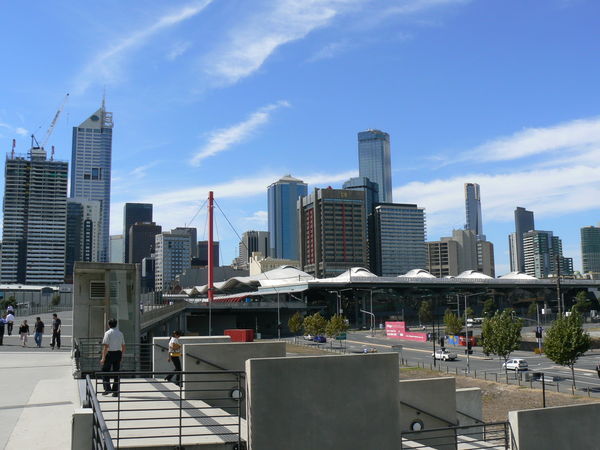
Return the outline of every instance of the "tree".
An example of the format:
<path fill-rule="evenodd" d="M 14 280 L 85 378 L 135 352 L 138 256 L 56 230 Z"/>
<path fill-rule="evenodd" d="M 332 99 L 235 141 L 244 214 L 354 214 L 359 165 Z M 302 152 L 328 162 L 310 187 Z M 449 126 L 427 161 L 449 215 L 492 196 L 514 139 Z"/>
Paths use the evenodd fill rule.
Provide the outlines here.
<path fill-rule="evenodd" d="M 423 324 L 429 323 L 432 321 L 433 313 L 432 315 L 431 301 L 422 301 L 419 308 L 418 314 L 420 323 Z"/>
<path fill-rule="evenodd" d="M 305 334 L 316 335 L 321 335 L 325 333 L 326 328 L 327 324 L 327 320 L 318 312 L 314 314 L 306 317 L 305 316 L 302 326 L 304 330 Z"/>
<path fill-rule="evenodd" d="M 592 302 L 588 299 L 586 291 L 579 291 L 575 297 L 575 302 L 572 307 L 571 311 L 576 313 L 582 314 L 588 311 L 592 308 Z"/>
<path fill-rule="evenodd" d="M 288 327 L 291 332 L 295 335 L 296 335 L 302 330 L 303 326 L 303 318 L 301 313 L 300 312 L 296 312 L 296 313 L 292 315 L 288 321 Z"/>
<path fill-rule="evenodd" d="M 571 370 L 573 383 L 572 386 L 573 392 L 575 388 L 574 366 L 578 358 L 591 348 L 591 339 L 588 333 L 583 330 L 582 323 L 582 316 L 576 312 L 572 312 L 569 316 L 557 318 L 547 332 L 544 341 L 544 352 L 549 359 L 558 364 L 564 366 L 568 366 Z"/>
<path fill-rule="evenodd" d="M 472 307 L 468 306 L 465 311 L 465 314 L 466 318 L 473 318 L 475 314 L 475 313 Z"/>
<path fill-rule="evenodd" d="M 493 316 L 497 309 L 493 298 L 488 298 L 484 303 L 482 313 L 484 317 Z"/>
<path fill-rule="evenodd" d="M 459 334 L 463 327 L 463 322 L 455 313 L 448 309 L 447 309 L 444 315 L 444 322 L 446 329 L 446 334 L 450 335 L 454 335 Z"/>
<path fill-rule="evenodd" d="M 16 300 L 14 296 L 11 296 L 6 299 L 5 299 L 0 302 L 1 308 L 3 310 L 5 310 L 8 306 L 12 306 L 16 308 L 17 304 Z"/>
<path fill-rule="evenodd" d="M 514 318 L 513 309 L 506 309 L 502 312 L 496 311 L 493 317 L 485 317 L 482 325 L 483 345 L 483 352 L 486 354 L 493 354 L 503 358 L 505 365 L 512 351 L 519 349 L 521 338 L 522 319 Z"/>
<path fill-rule="evenodd" d="M 346 319 L 340 314 L 336 314 L 327 322 L 326 329 L 326 333 L 330 338 L 334 338 L 347 331 L 348 327 L 349 327 Z"/>
<path fill-rule="evenodd" d="M 532 302 L 529 306 L 527 312 L 528 317 L 531 318 L 536 318 L 537 316 L 538 307 L 536 302 Z"/>
<path fill-rule="evenodd" d="M 51 303 L 54 307 L 55 306 L 59 305 L 61 298 L 59 294 L 55 294 L 52 298 Z"/>

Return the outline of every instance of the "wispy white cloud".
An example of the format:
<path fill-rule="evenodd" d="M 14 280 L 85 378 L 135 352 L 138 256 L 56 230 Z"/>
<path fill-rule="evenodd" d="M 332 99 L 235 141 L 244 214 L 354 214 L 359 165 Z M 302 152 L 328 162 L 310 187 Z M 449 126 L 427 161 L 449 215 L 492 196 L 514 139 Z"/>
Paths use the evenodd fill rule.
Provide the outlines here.
<path fill-rule="evenodd" d="M 147 171 L 151 168 L 159 164 L 161 162 L 159 161 L 154 161 L 149 163 L 136 167 L 130 171 L 129 175 L 134 178 L 139 180 L 143 178 L 147 175 Z"/>
<path fill-rule="evenodd" d="M 21 136 L 27 136 L 29 133 L 27 129 L 21 127 L 17 127 L 14 132 Z"/>
<path fill-rule="evenodd" d="M 319 50 L 310 57 L 308 58 L 308 62 L 314 62 L 318 61 L 332 58 L 344 52 L 351 47 L 350 41 L 346 40 L 340 40 L 342 41 L 332 42 L 326 45 Z"/>
<path fill-rule="evenodd" d="M 185 53 L 191 46 L 191 42 L 187 41 L 181 41 L 183 42 L 178 42 L 174 44 L 166 56 L 167 60 L 173 61 Z"/>
<path fill-rule="evenodd" d="M 121 75 L 121 65 L 128 54 L 135 49 L 144 45 L 159 32 L 172 27 L 195 16 L 204 10 L 214 0 L 201 0 L 186 5 L 157 18 L 153 24 L 137 30 L 110 45 L 97 54 L 83 69 L 77 76 L 75 82 L 75 92 L 82 93 L 94 82 L 113 82 Z"/>
<path fill-rule="evenodd" d="M 268 212 L 263 210 L 259 211 L 255 211 L 251 216 L 247 217 L 244 219 L 245 221 L 261 225 L 266 225 L 268 221 Z"/>
<path fill-rule="evenodd" d="M 246 120 L 226 128 L 219 129 L 209 133 L 208 142 L 202 147 L 198 151 L 191 160 L 192 164 L 197 165 L 204 159 L 227 150 L 232 146 L 240 143 L 248 139 L 262 126 L 269 122 L 272 113 L 279 108 L 291 106 L 287 101 L 280 101 L 261 108 L 251 114 Z"/>
<path fill-rule="evenodd" d="M 513 160 L 541 154 L 573 150 L 577 152 L 589 151 L 591 147 L 600 148 L 600 117 L 576 120 L 544 128 L 529 128 L 509 136 L 492 140 L 462 154 L 459 160 L 474 159 L 484 162 Z"/>

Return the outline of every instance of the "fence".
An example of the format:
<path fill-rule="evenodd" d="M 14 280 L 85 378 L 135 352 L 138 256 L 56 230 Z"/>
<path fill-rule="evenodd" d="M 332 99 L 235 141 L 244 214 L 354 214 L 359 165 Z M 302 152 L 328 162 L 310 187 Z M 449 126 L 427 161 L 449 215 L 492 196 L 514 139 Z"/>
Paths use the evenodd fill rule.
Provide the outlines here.
<path fill-rule="evenodd" d="M 417 431 L 403 432 L 402 435 L 403 441 L 401 447 L 403 449 L 460 448 L 492 448 L 496 449 L 500 448 L 509 449 L 509 426 L 508 422 L 495 422 L 473 425 L 444 427 L 446 428 L 426 429 Z M 411 441 L 408 443 L 404 440 Z"/>
<path fill-rule="evenodd" d="M 88 374 L 92 374 L 100 369 L 100 361 L 102 350 L 102 338 L 73 338 L 73 355 L 75 370 L 82 377 Z M 152 369 L 152 343 L 126 343 L 126 350 L 121 363 L 121 369 L 128 371 L 141 370 L 148 371 Z"/>
<path fill-rule="evenodd" d="M 90 376 L 86 376 L 85 406 L 92 409 L 93 413 L 92 444 L 92 449 L 97 450 L 114 450 L 114 447 L 111 436 L 105 421 Z"/>
<path fill-rule="evenodd" d="M 118 373 L 118 393 L 98 398 L 98 393 L 103 391 L 103 377 L 116 374 L 97 372 L 94 377 L 86 376 L 87 387 L 95 382 L 89 403 L 94 408 L 98 408 L 98 414 L 94 413 L 94 436 L 105 445 L 93 448 L 106 449 L 122 446 L 153 446 L 179 448 L 201 442 L 214 444 L 226 442 L 234 444 L 234 448 L 241 450 L 245 445 L 242 438 L 242 404 L 245 394 L 244 371 L 189 371 L 175 373 L 181 377 L 176 385 L 161 379 L 166 375 L 174 376 L 174 372 L 158 372 L 142 371 Z M 187 381 L 188 377 L 194 381 Z"/>

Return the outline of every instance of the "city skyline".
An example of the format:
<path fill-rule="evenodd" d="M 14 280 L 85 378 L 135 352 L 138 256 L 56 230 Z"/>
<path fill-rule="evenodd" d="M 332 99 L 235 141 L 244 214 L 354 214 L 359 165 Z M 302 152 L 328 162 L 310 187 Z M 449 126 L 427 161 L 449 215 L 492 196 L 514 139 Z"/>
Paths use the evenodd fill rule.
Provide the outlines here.
<path fill-rule="evenodd" d="M 313 187 L 336 187 L 357 174 L 356 132 L 374 127 L 390 134 L 394 201 L 418 204 L 426 209 L 429 241 L 464 227 L 463 183 L 478 183 L 482 190 L 482 216 L 487 239 L 495 244 L 497 274 L 509 272 L 507 235 L 513 231 L 513 211 L 517 205 L 536 212 L 536 227 L 561 235 L 564 254 L 573 257 L 576 268 L 581 268 L 579 228 L 598 224 L 600 205 L 597 179 L 600 143 L 597 80 L 600 75 L 600 64 L 591 57 L 599 8 L 597 2 L 552 0 L 543 4 L 491 1 L 393 1 L 377 9 L 372 1 L 341 2 L 332 0 L 294 6 L 291 1 L 258 2 L 253 6 L 227 7 L 228 2 L 192 1 L 179 5 L 150 5 L 133 2 L 115 8 L 98 5 L 37 5 L 39 14 L 32 18 L 24 8 L 9 4 L 0 22 L 4 39 L 21 34 L 18 24 L 26 21 L 42 33 L 27 35 L 6 50 L 13 70 L 1 74 L 4 90 L 0 107 L 0 147 L 8 153 L 12 137 L 17 139 L 17 152 L 29 150 L 29 134 L 46 130 L 64 93 L 72 94 L 47 146 L 55 145 L 57 159 L 68 160 L 72 127 L 98 108 L 105 87 L 108 108 L 115 112 L 110 234 L 121 234 L 124 202 L 153 203 L 157 222 L 166 230 L 181 226 L 196 226 L 201 240 L 206 215 L 196 213 L 211 189 L 239 232 L 267 228 L 265 188 L 288 172 Z M 222 218 L 218 219 L 224 263 L 236 255 L 238 239 Z M 45 70 L 32 70 L 32 54 Z M 42 36 L 49 30 L 63 45 Z"/>

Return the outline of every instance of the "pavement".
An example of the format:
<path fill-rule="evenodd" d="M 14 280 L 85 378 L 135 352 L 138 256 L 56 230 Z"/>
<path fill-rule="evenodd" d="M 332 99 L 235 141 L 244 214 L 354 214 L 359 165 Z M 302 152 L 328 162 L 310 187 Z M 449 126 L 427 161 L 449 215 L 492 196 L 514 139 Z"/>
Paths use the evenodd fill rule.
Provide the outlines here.
<path fill-rule="evenodd" d="M 51 335 L 51 314 L 40 314 L 46 326 L 41 348 L 37 348 L 31 335 L 28 347 L 22 347 L 17 335 L 4 336 L 4 345 L 0 347 L 0 389 L 2 401 L 0 403 L 0 448 L 8 450 L 30 448 L 58 449 L 62 450 L 71 448 L 71 417 L 74 409 L 79 407 L 78 395 L 72 374 L 71 347 L 71 331 L 72 320 L 70 312 L 64 312 L 59 315 L 63 323 L 62 336 L 64 343 L 59 350 L 52 350 L 49 346 Z M 31 325 L 35 322 L 35 316 L 18 317 L 17 324 L 26 318 Z"/>

